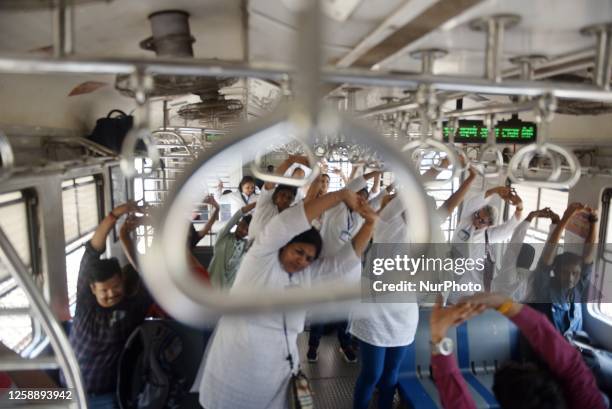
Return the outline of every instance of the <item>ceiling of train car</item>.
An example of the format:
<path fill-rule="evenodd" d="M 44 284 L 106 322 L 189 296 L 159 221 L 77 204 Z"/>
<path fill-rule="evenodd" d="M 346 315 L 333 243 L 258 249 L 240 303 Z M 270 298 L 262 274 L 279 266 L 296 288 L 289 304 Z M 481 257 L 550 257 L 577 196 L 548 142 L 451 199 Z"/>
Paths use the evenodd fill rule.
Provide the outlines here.
<path fill-rule="evenodd" d="M 192 35 L 197 39 L 193 46 L 195 56 L 199 58 L 217 58 L 227 60 L 243 60 L 241 4 L 241 0 L 194 0 L 149 0 L 145 1 L 123 0 L 110 1 L 78 5 L 75 12 L 76 52 L 81 55 L 112 56 L 116 57 L 143 56 L 153 56 L 152 52 L 140 49 L 139 42 L 151 35 L 151 28 L 147 16 L 156 11 L 170 9 L 184 10 L 190 13 L 190 26 Z M 52 14 L 50 10 L 37 10 L 13 11 L 1 10 L 0 15 L 0 52 L 22 53 L 47 47 L 52 44 Z"/>
<path fill-rule="evenodd" d="M 438 72 L 456 72 L 474 76 L 481 72 L 484 53 L 484 36 L 469 29 L 466 23 L 475 17 L 497 13 L 516 13 L 523 17 L 520 25 L 507 33 L 504 43 L 505 56 L 532 53 L 552 55 L 592 46 L 594 40 L 579 34 L 580 27 L 612 19 L 612 3 L 608 0 L 591 0 L 583 2 L 572 0 L 515 0 L 511 1 L 491 0 L 452 0 L 457 4 L 462 3 L 457 12 L 440 27 L 401 47 L 389 57 L 378 62 L 383 66 L 395 69 L 418 71 L 419 63 L 408 56 L 408 51 L 424 47 L 442 47 L 453 51 L 438 64 Z M 151 30 L 146 17 L 152 12 L 169 8 L 189 11 L 191 29 L 196 41 L 194 48 L 196 57 L 234 60 L 243 58 L 241 0 L 206 1 L 176 0 L 170 2 L 163 0 L 134 1 L 130 0 L 114 0 L 110 2 L 87 3 L 76 7 L 76 49 L 79 54 L 107 56 L 152 55 L 140 49 L 137 43 L 150 35 Z M 349 2 L 357 5 L 345 22 L 326 17 L 324 49 L 327 61 L 348 65 L 403 25 L 412 24 L 427 25 L 422 19 L 425 10 L 441 11 L 449 0 L 388 0 L 366 1 Z M 249 14 L 249 60 L 288 63 L 296 30 L 292 13 L 280 1 L 251 0 L 246 3 Z M 0 52 L 22 53 L 50 46 L 52 35 L 50 10 L 3 11 L 0 15 Z"/>
<path fill-rule="evenodd" d="M 578 2 L 571 0 L 524 0 L 502 1 L 491 0 L 482 2 L 430 34 L 411 44 L 392 58 L 381 62 L 382 66 L 389 69 L 419 70 L 421 64 L 409 56 L 409 52 L 419 48 L 440 47 L 451 51 L 448 56 L 438 62 L 436 66 L 436 73 L 459 73 L 467 75 L 478 75 L 483 73 L 485 37 L 483 33 L 471 31 L 468 23 L 473 19 L 498 13 L 509 13 L 521 15 L 521 21 L 518 26 L 505 32 L 504 45 L 504 68 L 513 67 L 508 58 L 519 55 L 534 54 L 552 56 L 595 46 L 594 38 L 581 35 L 579 30 L 588 25 L 612 21 L 612 3 L 608 0 L 593 0 Z"/>
<path fill-rule="evenodd" d="M 436 73 L 482 76 L 484 53 L 484 34 L 470 31 L 467 22 L 476 17 L 500 13 L 515 13 L 522 16 L 522 23 L 507 33 L 504 43 L 504 58 L 529 53 L 555 55 L 594 46 L 594 39 L 582 36 L 579 31 L 583 26 L 612 20 L 612 3 L 608 0 L 591 0 L 579 2 L 572 0 L 375 0 L 324 0 L 329 8 L 348 15 L 345 19 L 331 18 L 329 9 L 324 19 L 324 44 L 325 62 L 343 67 L 380 65 L 383 69 L 419 71 L 420 63 L 409 56 L 410 51 L 425 47 L 439 47 L 449 49 L 451 54 L 436 62 Z M 151 52 L 140 49 L 139 42 L 152 34 L 147 16 L 153 12 L 170 8 L 189 11 L 191 31 L 195 38 L 194 53 L 197 58 L 216 58 L 224 60 L 243 60 L 246 52 L 250 61 L 269 63 L 290 63 L 296 32 L 294 16 L 283 3 L 288 0 L 150 0 L 146 1 L 113 0 L 81 3 L 76 9 L 76 51 L 78 55 L 117 56 L 154 56 Z M 52 44 L 52 14 L 50 10 L 2 10 L 0 1 L 0 53 L 26 53 L 47 48 Z M 90 113 L 77 115 L 82 124 L 91 122 L 114 105 L 125 107 L 131 104 L 110 88 L 106 87 L 90 95 L 78 97 Z M 43 79 L 36 80 L 36 87 L 24 82 L 21 87 L 32 92 L 24 94 L 31 102 L 37 94 L 55 98 L 66 97 L 73 87 L 86 80 L 100 80 L 94 76 L 51 81 L 43 87 Z M 47 107 L 33 110 L 36 114 L 24 117 L 16 106 L 8 122 L 27 121 L 40 117 Z M 390 91 L 381 89 L 367 95 L 360 104 L 359 108 L 381 102 L 378 97 Z M 42 124 L 48 126 L 66 126 L 76 121 L 59 119 Z M 72 113 L 77 100 L 64 103 L 65 113 L 58 113 L 58 117 Z M 17 82 L 8 77 L 0 79 L 1 87 L 17 87 Z M 248 27 L 244 26 L 243 8 L 248 10 Z M 113 77 L 107 76 L 101 80 L 112 85 Z M 407 37 L 397 38 L 397 33 L 408 33 Z M 102 103 L 91 96 L 101 97 Z M 0 121 L 6 121 L 6 114 Z"/>
<path fill-rule="evenodd" d="M 249 58 L 254 61 L 270 61 L 290 63 L 292 56 L 287 50 L 293 50 L 293 44 L 296 39 L 296 23 L 293 13 L 279 1 L 275 2 L 267 0 L 251 0 L 248 5 L 249 15 Z M 323 18 L 325 40 L 323 46 L 326 61 L 338 60 L 353 49 L 361 40 L 367 36 L 390 15 L 407 1 L 399 0 L 367 1 L 361 0 L 346 21 L 338 21 L 331 18 L 327 15 Z"/>
<path fill-rule="evenodd" d="M 522 21 L 518 26 L 507 32 L 504 41 L 504 55 L 507 67 L 511 66 L 507 59 L 516 55 L 537 53 L 550 56 L 594 46 L 594 39 L 580 34 L 580 29 L 585 26 L 612 20 L 612 3 L 608 0 L 592 0 L 581 2 L 570 0 L 515 0 L 511 1 L 493 0 L 459 1 L 453 0 L 456 10 L 443 24 L 411 42 L 407 40 L 403 45 L 391 44 L 397 48 L 389 57 L 376 61 L 381 67 L 399 70 L 420 71 L 420 62 L 410 57 L 408 52 L 420 48 L 440 47 L 451 50 L 448 56 L 437 62 L 436 72 L 478 76 L 482 74 L 484 55 L 484 34 L 469 29 L 468 22 L 477 17 L 500 13 L 520 14 Z M 412 25 L 416 31 L 429 23 L 423 20 L 423 16 L 435 16 L 444 12 L 449 5 L 447 0 L 412 0 L 408 1 L 388 0 L 383 1 L 361 1 L 346 22 L 339 22 L 326 17 L 325 44 L 324 50 L 327 62 L 335 62 L 342 66 L 349 66 L 401 27 Z M 249 4 L 249 48 L 251 60 L 266 61 L 287 61 L 290 57 L 285 50 L 291 49 L 295 34 L 295 23 L 292 15 L 287 9 L 267 0 L 252 0 Z"/>

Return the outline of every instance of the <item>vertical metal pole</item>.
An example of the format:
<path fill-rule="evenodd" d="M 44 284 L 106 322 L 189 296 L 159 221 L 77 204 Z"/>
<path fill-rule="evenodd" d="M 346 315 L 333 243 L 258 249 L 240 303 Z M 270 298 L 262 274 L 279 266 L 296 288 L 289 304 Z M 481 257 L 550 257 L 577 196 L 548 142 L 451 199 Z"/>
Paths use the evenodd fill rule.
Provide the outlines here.
<path fill-rule="evenodd" d="M 470 23 L 471 28 L 478 31 L 486 31 L 485 64 L 485 78 L 491 81 L 498 83 L 502 81 L 501 66 L 501 60 L 503 53 L 503 49 L 504 33 L 505 29 L 511 28 L 520 21 L 520 17 L 516 15 L 506 14 L 500 14 L 475 20 Z"/>
<path fill-rule="evenodd" d="M 603 23 L 586 27 L 581 30 L 581 33 L 585 35 L 596 35 L 596 45 L 595 64 L 593 74 L 593 82 L 596 86 L 604 88 L 606 90 L 610 89 L 612 58 L 612 23 Z"/>
<path fill-rule="evenodd" d="M 424 53 L 422 56 L 422 63 L 421 70 L 423 74 L 433 74 L 433 67 L 434 57 L 433 53 Z"/>
<path fill-rule="evenodd" d="M 432 48 L 427 49 L 422 49 L 416 50 L 410 53 L 410 57 L 417 59 L 421 59 L 421 73 L 427 75 L 434 75 L 434 64 L 435 60 L 443 57 L 447 55 L 448 51 L 444 49 Z"/>
<path fill-rule="evenodd" d="M 498 34 L 498 26 L 495 21 L 491 19 L 487 22 L 488 26 L 486 37 L 485 60 L 485 78 L 498 82 L 496 80 L 497 61 L 496 60 L 497 53 L 499 49 Z"/>
<path fill-rule="evenodd" d="M 86 408 L 86 400 L 85 391 L 80 372 L 77 360 L 72 350 L 71 346 L 58 321 L 56 320 L 35 283 L 29 275 L 27 269 L 2 229 L 0 227 L 0 248 L 4 256 L 0 261 L 3 264 L 5 259 L 11 267 L 7 268 L 19 286 L 25 293 L 29 300 L 32 312 L 34 316 L 42 326 L 50 341 L 56 356 L 57 361 L 63 371 L 66 381 L 68 387 L 75 388 L 76 399 L 79 407 Z"/>
<path fill-rule="evenodd" d="M 547 57 L 543 55 L 532 54 L 534 55 L 527 55 L 514 57 L 510 59 L 510 62 L 519 66 L 520 72 L 520 79 L 527 81 L 533 81 L 535 78 L 535 64 L 547 61 Z M 518 102 L 526 101 L 530 99 L 529 97 L 522 95 L 518 97 Z"/>
<path fill-rule="evenodd" d="M 73 53 L 74 49 L 74 8 L 72 0 L 55 0 L 53 12 L 53 43 L 54 55 L 57 59 Z"/>
<path fill-rule="evenodd" d="M 163 129 L 166 130 L 168 126 L 168 109 L 167 104 L 168 106 L 168 102 L 165 98 L 163 101 Z"/>
<path fill-rule="evenodd" d="M 344 89 L 347 95 L 346 102 L 346 112 L 347 110 L 350 114 L 351 113 L 355 112 L 356 108 L 356 92 L 362 89 L 358 87 L 345 87 Z"/>
<path fill-rule="evenodd" d="M 320 45 L 321 41 L 320 10 L 319 0 L 301 0 L 296 3 L 298 36 L 294 59 L 297 73 L 294 82 L 297 97 L 293 101 L 294 108 L 290 115 L 295 123 L 304 131 L 313 129 L 319 109 L 318 103 L 319 96 L 321 58 Z M 312 135 L 301 134 L 302 138 L 308 138 Z"/>
<path fill-rule="evenodd" d="M 593 76 L 595 85 L 602 87 L 605 85 L 605 69 L 609 46 L 609 33 L 604 29 L 598 31 L 597 35 L 596 56 L 594 71 L 594 76 Z"/>

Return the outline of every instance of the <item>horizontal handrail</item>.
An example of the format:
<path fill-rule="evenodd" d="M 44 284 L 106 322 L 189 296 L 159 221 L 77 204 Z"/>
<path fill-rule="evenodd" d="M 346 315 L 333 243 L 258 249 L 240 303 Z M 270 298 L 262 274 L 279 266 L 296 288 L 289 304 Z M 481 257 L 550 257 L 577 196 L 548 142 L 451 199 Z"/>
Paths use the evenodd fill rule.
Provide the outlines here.
<path fill-rule="evenodd" d="M 137 59 L 97 58 L 74 57 L 57 59 L 30 56 L 26 55 L 12 56 L 0 56 L 0 73 L 43 74 L 57 73 L 74 74 L 131 74 L 141 69 L 147 73 L 171 75 L 226 77 L 253 77 L 283 82 L 287 75 L 295 73 L 293 68 L 256 64 L 230 63 L 198 59 L 142 58 Z M 321 70 L 321 79 L 325 82 L 388 87 L 412 87 L 422 84 L 430 84 L 440 91 L 459 91 L 474 93 L 536 96 L 552 92 L 556 97 L 607 102 L 612 102 L 612 93 L 593 85 L 543 81 L 509 80 L 497 83 L 486 79 L 444 75 L 416 74 L 407 74 L 359 69 L 340 69 L 336 67 L 326 67 Z"/>

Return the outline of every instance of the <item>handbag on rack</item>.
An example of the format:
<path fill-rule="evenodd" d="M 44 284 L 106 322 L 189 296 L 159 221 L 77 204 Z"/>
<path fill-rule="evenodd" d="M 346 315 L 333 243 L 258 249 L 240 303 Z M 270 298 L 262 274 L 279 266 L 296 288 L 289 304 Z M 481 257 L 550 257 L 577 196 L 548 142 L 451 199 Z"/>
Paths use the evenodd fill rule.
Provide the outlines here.
<path fill-rule="evenodd" d="M 96 143 L 106 147 L 117 153 L 121 152 L 121 147 L 126 136 L 133 126 L 134 117 L 118 109 L 112 109 L 106 117 L 98 119 L 95 127 L 88 139 Z M 136 148 L 139 151 L 144 151 L 146 148 L 143 142 L 139 141 Z"/>
<path fill-rule="evenodd" d="M 283 325 L 288 355 L 287 359 L 289 363 L 291 372 L 291 376 L 288 387 L 288 391 L 289 409 L 314 409 L 313 393 L 308 379 L 301 369 L 298 368 L 298 372 L 294 374 L 294 363 L 289 344 L 286 325 L 286 318 L 283 313 Z"/>

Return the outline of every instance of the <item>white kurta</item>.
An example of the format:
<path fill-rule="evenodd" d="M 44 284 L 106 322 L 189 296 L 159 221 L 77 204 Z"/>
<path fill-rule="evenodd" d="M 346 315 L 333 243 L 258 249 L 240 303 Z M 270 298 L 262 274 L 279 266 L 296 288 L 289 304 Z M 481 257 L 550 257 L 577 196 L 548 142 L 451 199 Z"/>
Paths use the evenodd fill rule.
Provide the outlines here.
<path fill-rule="evenodd" d="M 380 301 L 372 304 L 366 313 L 357 313 L 352 317 L 349 331 L 358 338 L 372 345 L 384 347 L 393 347 L 409 345 L 413 342 L 419 319 L 418 304 L 416 299 L 412 302 L 395 303 Z M 391 254 L 402 254 L 407 252 L 410 241 L 408 225 L 405 219 L 404 207 L 399 197 L 395 197 L 380 213 L 379 220 L 374 233 L 372 251 L 368 254 L 368 258 L 387 257 Z M 439 227 L 432 232 L 432 242 L 434 246 L 429 256 L 445 257 L 446 249 L 444 237 Z M 434 212 L 434 216 L 441 224 L 449 214 L 435 209 L 436 204 L 434 199 L 428 196 L 428 201 Z M 376 244 L 394 245 L 395 250 L 385 249 L 380 255 L 376 253 L 377 249 Z"/>
<path fill-rule="evenodd" d="M 524 302 L 528 301 L 533 285 L 534 278 L 533 271 L 527 268 L 521 268 L 517 267 L 517 262 L 520 252 L 522 244 L 524 243 L 526 234 L 530 226 L 530 222 L 526 220 L 521 222 L 514 232 L 503 256 L 501 266 L 492 283 L 492 291 L 501 293 L 506 295 L 518 302 Z M 556 225 L 551 223 L 547 243 Z"/>
<path fill-rule="evenodd" d="M 520 222 L 514 215 L 505 222 L 495 226 L 481 229 L 475 229 L 473 225 L 473 213 L 487 205 L 489 202 L 482 193 L 464 202 L 461 218 L 454 235 L 452 241 L 455 254 L 465 258 L 478 259 L 486 259 L 485 230 L 488 235 L 488 240 L 490 244 L 497 244 L 502 243 L 511 237 L 512 233 Z M 483 284 L 483 272 L 474 268 L 466 271 L 464 275 L 459 279 L 459 283 L 474 283 Z"/>
<path fill-rule="evenodd" d="M 323 214 L 320 232 L 323 240 L 322 257 L 328 257 L 336 254 L 348 243 L 350 243 L 352 239 L 362 226 L 364 222 L 363 218 L 356 212 L 350 210 L 345 203 L 340 203 L 328 210 Z M 364 177 L 359 177 L 349 183 L 346 188 L 352 191 L 357 192 L 367 185 Z M 355 280 L 359 280 L 361 271 L 361 263 L 357 263 L 354 267 L 351 275 Z"/>
<path fill-rule="evenodd" d="M 248 234 L 250 240 L 254 240 L 267 223 L 275 216 L 279 214 L 277 206 L 273 203 L 272 198 L 274 191 L 274 189 L 267 190 L 264 185 L 261 190 L 252 217 L 252 219 L 249 225 Z"/>
<path fill-rule="evenodd" d="M 522 301 L 526 294 L 527 282 L 525 281 L 528 277 L 523 276 L 523 271 L 518 270 L 516 264 L 520 251 L 521 243 L 523 243 L 525 236 L 530 225 L 530 221 L 522 221 L 514 232 L 507 248 L 503 256 L 500 270 L 496 275 L 492 283 L 492 291 L 502 293 L 511 297 L 517 301 Z"/>
<path fill-rule="evenodd" d="M 287 407 L 287 388 L 290 377 L 290 368 L 287 359 L 287 349 L 283 326 L 283 316 L 280 312 L 243 317 L 223 317 L 219 322 L 203 360 L 200 377 L 196 382 L 199 386 L 199 402 L 205 409 L 282 409 Z M 281 290 L 289 286 L 310 286 L 313 281 L 326 277 L 346 274 L 345 266 L 360 262 L 352 247 L 348 244 L 334 257 L 321 258 L 299 273 L 289 274 L 283 269 L 278 257 L 279 249 L 296 235 L 310 228 L 304 212 L 303 204 L 299 204 L 272 218 L 260 233 L 250 250 L 246 253 L 230 293 L 236 296 L 242 291 L 260 288 Z M 297 368 L 299 357 L 297 349 L 297 335 L 304 329 L 305 311 L 286 313 L 288 342 Z"/>
<path fill-rule="evenodd" d="M 418 307 L 415 298 L 415 302 L 396 303 L 379 301 L 368 306 L 367 310 L 356 312 L 352 315 L 349 328 L 349 332 L 359 339 L 369 344 L 382 347 L 394 347 L 408 345 L 413 342 L 419 318 Z M 379 220 L 375 228 L 373 240 L 374 245 L 369 253 L 367 258 L 374 258 L 379 257 L 377 244 L 397 245 L 397 253 L 403 253 L 408 239 L 407 225 L 402 214 L 404 209 L 400 198 L 396 197 L 389 202 L 379 215 Z M 387 247 L 381 256 L 389 256 L 390 251 Z"/>
<path fill-rule="evenodd" d="M 230 214 L 233 215 L 239 210 L 246 205 L 253 203 L 258 201 L 258 195 L 254 193 L 247 197 L 238 191 L 234 191 L 234 192 L 219 196 L 218 201 L 221 204 L 228 204 L 231 206 L 231 210 Z"/>

